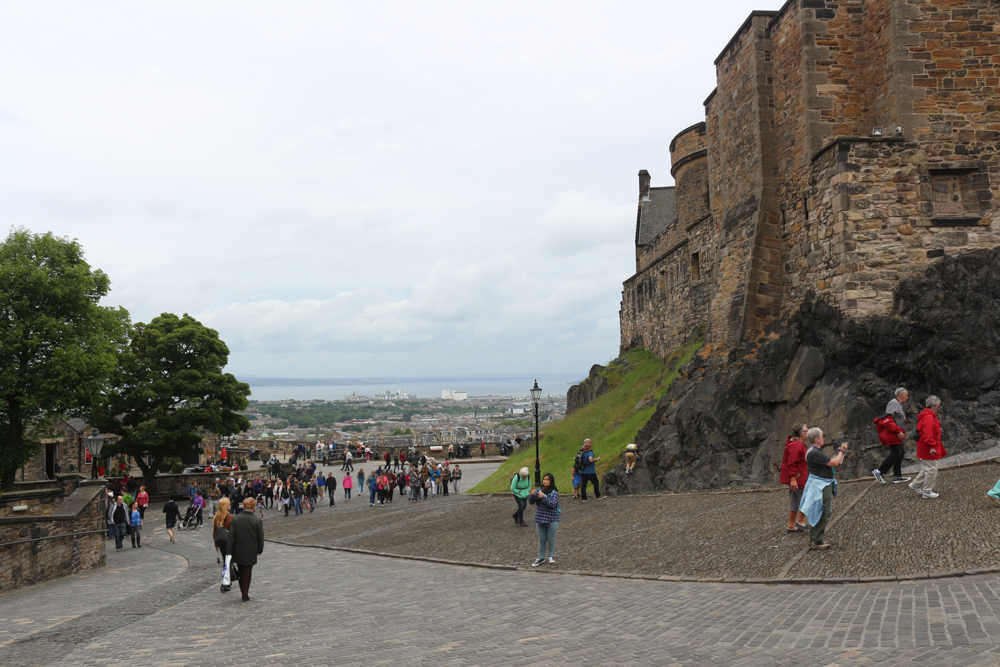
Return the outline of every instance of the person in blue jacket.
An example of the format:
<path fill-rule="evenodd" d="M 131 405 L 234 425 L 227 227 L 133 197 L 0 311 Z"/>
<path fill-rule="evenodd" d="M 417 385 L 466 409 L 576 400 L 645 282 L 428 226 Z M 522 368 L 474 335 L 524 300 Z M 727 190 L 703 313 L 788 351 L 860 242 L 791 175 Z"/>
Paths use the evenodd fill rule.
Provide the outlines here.
<path fill-rule="evenodd" d="M 581 477 L 580 494 L 582 501 L 587 501 L 587 486 L 588 482 L 592 483 L 595 496 L 597 500 L 602 498 L 600 491 L 598 477 L 596 473 L 596 462 L 600 461 L 602 457 L 596 457 L 592 449 L 592 443 L 589 438 L 584 440 L 583 466 L 580 472 Z"/>

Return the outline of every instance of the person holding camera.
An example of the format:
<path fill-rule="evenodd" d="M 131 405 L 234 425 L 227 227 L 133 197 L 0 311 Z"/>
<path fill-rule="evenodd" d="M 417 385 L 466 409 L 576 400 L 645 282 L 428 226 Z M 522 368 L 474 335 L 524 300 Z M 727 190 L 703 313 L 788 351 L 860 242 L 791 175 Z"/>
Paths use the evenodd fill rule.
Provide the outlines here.
<path fill-rule="evenodd" d="M 831 545 L 825 541 L 825 530 L 832 512 L 832 500 L 836 493 L 837 485 L 833 469 L 842 463 L 848 449 L 848 442 L 841 443 L 836 455 L 831 458 L 822 451 L 825 441 L 824 435 L 821 429 L 815 427 L 808 430 L 806 434 L 806 443 L 808 447 L 805 459 L 809 474 L 802 495 L 802 500 L 799 509 L 805 516 L 810 527 L 810 547 L 814 549 L 828 549 Z"/>

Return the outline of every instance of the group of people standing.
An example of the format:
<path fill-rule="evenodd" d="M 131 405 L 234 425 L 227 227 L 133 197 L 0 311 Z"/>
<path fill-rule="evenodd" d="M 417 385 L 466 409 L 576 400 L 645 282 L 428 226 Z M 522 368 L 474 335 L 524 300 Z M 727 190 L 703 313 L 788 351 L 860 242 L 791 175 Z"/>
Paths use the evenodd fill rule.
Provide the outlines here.
<path fill-rule="evenodd" d="M 797 423 L 786 441 L 778 482 L 788 486 L 790 499 L 787 532 L 792 533 L 810 531 L 810 548 L 822 550 L 831 548 L 825 537 L 825 530 L 831 514 L 833 497 L 837 496 L 835 469 L 842 464 L 849 451 L 848 442 L 841 443 L 832 457 L 824 453 L 825 437 L 821 429 Z M 892 483 L 909 483 L 908 487 L 926 499 L 939 498 L 935 488 L 939 460 L 947 454 L 942 442 L 940 421 L 937 414 L 942 400 L 933 394 L 926 399 L 924 408 L 917 417 L 916 436 L 916 453 L 921 469 L 913 480 L 902 475 L 901 467 L 904 456 L 904 443 L 909 437 L 906 425 L 910 423 L 903 408 L 910 396 L 905 388 L 898 388 L 886 407 L 885 414 L 874 421 L 881 442 L 889 451 L 881 464 L 870 472 L 878 483 L 887 485 L 886 475 L 892 470 Z"/>

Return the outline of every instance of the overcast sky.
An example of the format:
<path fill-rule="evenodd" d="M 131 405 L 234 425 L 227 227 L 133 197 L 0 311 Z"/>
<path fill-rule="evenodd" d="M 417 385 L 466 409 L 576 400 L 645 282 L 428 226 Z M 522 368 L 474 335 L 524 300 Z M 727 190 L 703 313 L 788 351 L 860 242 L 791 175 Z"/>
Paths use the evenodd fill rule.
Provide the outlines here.
<path fill-rule="evenodd" d="M 656 185 L 670 185 L 668 143 L 679 130 L 703 119 L 703 101 L 715 86 L 713 61 L 752 9 L 778 9 L 778 0 L 691 2 L 267 2 L 49 2 L 27 0 L 0 3 L 0 212 L 4 237 L 12 225 L 76 238 L 113 283 L 108 303 L 127 307 L 134 321 L 148 321 L 161 312 L 189 313 L 219 331 L 231 350 L 229 370 L 239 375 L 309 377 L 578 374 L 617 356 L 621 283 L 633 273 L 637 171 L 648 168 Z"/>

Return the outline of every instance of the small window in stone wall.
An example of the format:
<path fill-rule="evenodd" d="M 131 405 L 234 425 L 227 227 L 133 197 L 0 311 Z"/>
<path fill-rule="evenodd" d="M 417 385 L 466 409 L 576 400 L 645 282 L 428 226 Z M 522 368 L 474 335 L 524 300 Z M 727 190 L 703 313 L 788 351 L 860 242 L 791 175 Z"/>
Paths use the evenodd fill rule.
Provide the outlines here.
<path fill-rule="evenodd" d="M 980 167 L 962 167 L 929 169 L 930 180 L 929 205 L 932 226 L 957 226 L 982 224 L 992 202 L 992 193 L 989 186 L 988 174 Z"/>
<path fill-rule="evenodd" d="M 690 274 L 693 281 L 700 281 L 700 268 L 699 253 L 696 252 L 691 255 L 690 264 Z"/>
<path fill-rule="evenodd" d="M 657 289 L 657 294 L 659 298 L 665 298 L 667 294 L 667 285 L 666 274 L 665 270 L 661 269 L 658 274 Z"/>

